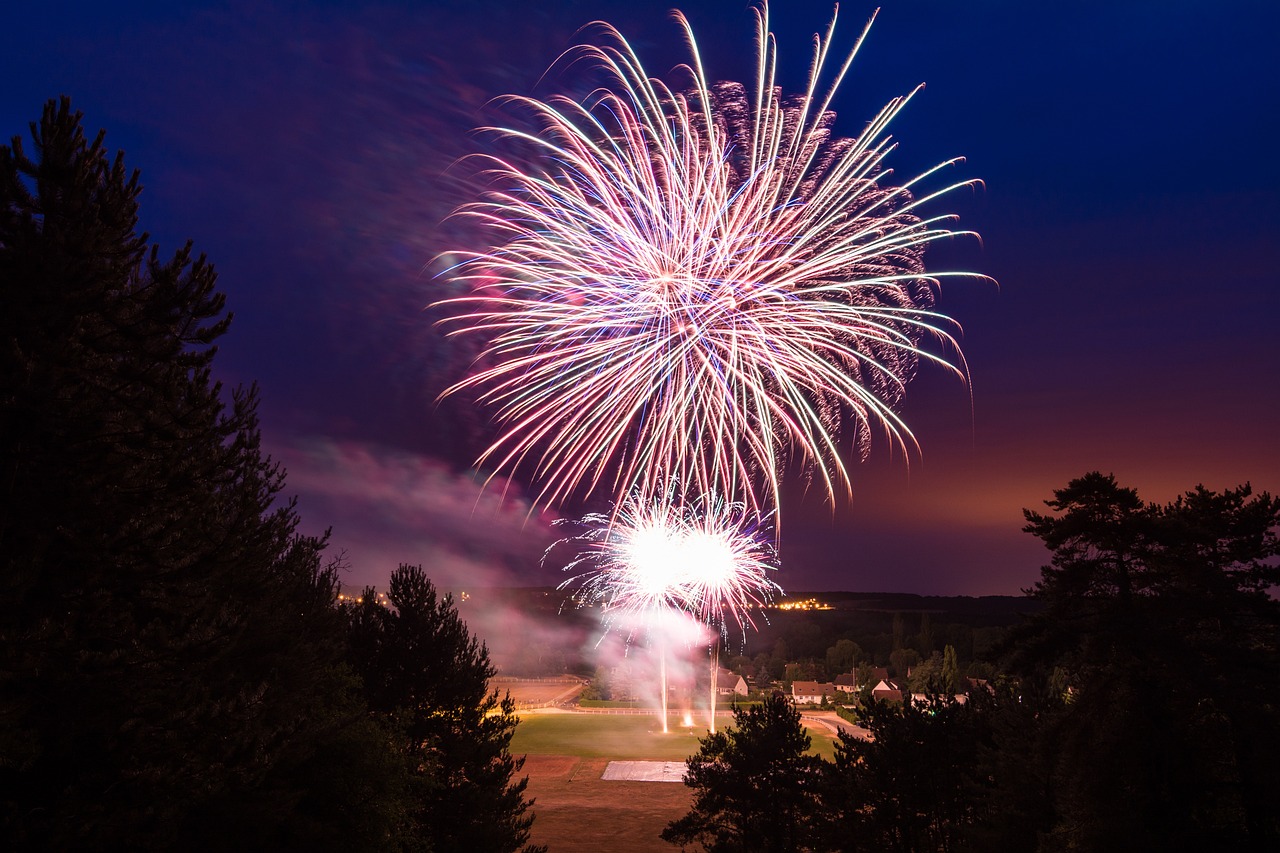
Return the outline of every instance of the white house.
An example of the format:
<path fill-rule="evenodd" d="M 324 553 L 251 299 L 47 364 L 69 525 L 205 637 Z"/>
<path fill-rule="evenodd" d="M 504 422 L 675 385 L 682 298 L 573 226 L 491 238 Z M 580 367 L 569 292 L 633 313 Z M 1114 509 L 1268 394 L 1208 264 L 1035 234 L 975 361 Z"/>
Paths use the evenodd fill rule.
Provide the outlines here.
<path fill-rule="evenodd" d="M 900 702 L 903 700 L 904 692 L 902 685 L 897 682 L 886 678 L 880 680 L 872 690 L 872 697 L 878 700 L 887 700 Z"/>

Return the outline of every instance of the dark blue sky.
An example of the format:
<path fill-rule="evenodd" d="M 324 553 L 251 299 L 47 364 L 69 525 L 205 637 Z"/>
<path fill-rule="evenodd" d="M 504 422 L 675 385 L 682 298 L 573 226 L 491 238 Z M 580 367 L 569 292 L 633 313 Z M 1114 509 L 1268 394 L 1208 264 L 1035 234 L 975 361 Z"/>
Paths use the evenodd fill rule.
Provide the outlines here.
<path fill-rule="evenodd" d="M 910 387 L 903 411 L 924 449 L 909 465 L 881 443 L 855 474 L 855 502 L 830 510 L 815 499 L 787 496 L 781 581 L 788 588 L 1011 594 L 1035 580 L 1045 553 L 1020 530 L 1022 507 L 1036 506 L 1071 478 L 1098 468 L 1158 501 L 1198 484 L 1280 489 L 1277 323 L 1280 319 L 1280 66 L 1275 45 L 1280 5 L 1272 2 L 889 2 L 835 103 L 842 127 L 856 132 L 888 98 L 928 84 L 894 126 L 896 172 L 907 177 L 954 155 L 968 160 L 948 178 L 983 178 L 983 191 L 956 194 L 940 205 L 984 237 L 935 250 L 929 266 L 965 266 L 997 278 L 1000 286 L 952 282 L 938 304 L 962 324 L 973 393 L 939 372 L 926 372 Z M 190 239 L 215 262 L 236 319 L 218 361 L 226 380 L 262 384 L 265 442 L 286 463 L 308 527 L 329 527 L 351 562 L 350 584 L 380 583 L 397 561 L 423 562 L 444 585 L 555 582 L 558 572 L 536 563 L 550 531 L 520 500 L 481 493 L 462 465 L 487 432 L 483 413 L 432 403 L 439 390 L 466 368 L 421 310 L 434 297 L 431 258 L 468 236 L 442 220 L 466 195 L 445 170 L 479 143 L 468 129 L 493 118 L 484 104 L 504 92 L 529 93 L 581 24 L 600 18 L 619 26 L 655 73 L 685 58 L 666 2 L 267 3 L 34 3 L 6 11 L 0 47 L 0 133 L 21 134 L 47 98 L 65 93 L 143 175 L 142 224 L 166 250 Z M 713 79 L 743 79 L 753 67 L 751 18 L 743 0 L 685 3 Z M 810 34 L 827 26 L 827 2 L 777 2 L 772 11 L 785 80 L 798 86 L 807 66 Z M 850 46 L 873 6 L 843 4 L 836 48 Z M 554 75 L 535 91 L 555 91 Z"/>

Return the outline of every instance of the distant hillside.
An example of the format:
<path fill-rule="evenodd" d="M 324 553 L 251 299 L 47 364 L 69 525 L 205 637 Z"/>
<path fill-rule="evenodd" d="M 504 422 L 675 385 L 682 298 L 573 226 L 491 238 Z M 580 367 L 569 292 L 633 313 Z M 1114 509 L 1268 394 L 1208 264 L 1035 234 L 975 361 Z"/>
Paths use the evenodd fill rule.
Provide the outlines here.
<path fill-rule="evenodd" d="M 751 655 L 775 651 L 780 640 L 785 641 L 788 658 L 824 658 L 826 649 L 842 638 L 852 639 L 881 666 L 893 649 L 903 646 L 917 649 L 924 657 L 948 644 L 955 645 L 963 660 L 983 658 L 1006 629 L 1038 609 L 1038 601 L 1023 596 L 927 596 L 905 593 L 827 591 L 789 593 L 776 606 L 750 613 L 755 630 L 731 630 L 725 639 L 730 653 Z M 488 643 L 491 654 L 505 672 L 542 675 L 565 671 L 591 673 L 597 664 L 595 650 L 601 629 L 599 608 L 576 609 L 563 592 L 551 587 L 469 589 L 464 597 L 459 590 L 459 611 L 472 629 Z"/>
<path fill-rule="evenodd" d="M 908 593 L 832 591 L 794 591 L 782 597 L 777 603 L 784 604 L 813 600 L 835 611 L 860 611 L 870 613 L 927 613 L 952 617 L 943 621 L 975 622 L 985 624 L 1014 624 L 1023 615 L 1038 612 L 1039 602 L 1025 596 L 930 596 Z M 473 606 L 482 605 L 488 606 L 503 605 L 515 608 L 529 614 L 571 616 L 576 609 L 568 600 L 568 593 L 552 587 L 475 588 L 465 594 Z"/>
<path fill-rule="evenodd" d="M 927 596 L 909 593 L 826 591 L 822 592 L 793 592 L 783 597 L 782 602 L 800 601 L 811 599 L 830 605 L 835 610 L 850 610 L 895 613 L 930 613 L 964 618 L 948 620 L 968 622 L 974 618 L 985 624 L 1014 624 L 1024 615 L 1037 612 L 1040 606 L 1039 601 L 1025 596 L 992 595 L 988 596 Z"/>

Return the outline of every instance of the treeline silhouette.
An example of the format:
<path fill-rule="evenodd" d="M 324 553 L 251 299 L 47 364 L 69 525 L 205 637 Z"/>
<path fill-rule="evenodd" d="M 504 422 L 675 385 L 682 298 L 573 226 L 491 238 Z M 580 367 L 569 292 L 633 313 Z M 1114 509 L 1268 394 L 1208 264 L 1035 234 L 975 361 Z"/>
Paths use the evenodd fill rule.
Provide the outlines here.
<path fill-rule="evenodd" d="M 388 609 L 377 604 L 372 589 L 357 603 L 338 607 L 337 564 L 325 555 L 325 537 L 302 536 L 282 471 L 260 448 L 256 387 L 224 389 L 211 374 L 217 341 L 231 323 L 211 265 L 188 245 L 166 258 L 137 229 L 139 176 L 106 151 L 103 133 L 88 137 L 66 98 L 47 104 L 26 149 L 21 138 L 0 149 L 0 833 L 7 850 L 154 850 L 511 851 L 525 849 L 532 816 L 507 746 L 515 724 L 512 705 L 487 692 L 489 656 L 418 567 L 402 566 L 391 578 Z"/>
<path fill-rule="evenodd" d="M 704 739 L 700 753 L 690 758 L 687 782 L 696 791 L 693 809 L 662 833 L 667 841 L 714 851 L 1267 851 L 1280 849 L 1280 605 L 1273 594 L 1280 583 L 1280 502 L 1245 485 L 1218 493 L 1199 486 L 1165 506 L 1145 502 L 1110 476 L 1094 472 L 1072 481 L 1046 503 L 1053 513 L 1026 512 L 1026 531 L 1043 540 L 1053 556 L 1031 593 L 1041 609 L 1010 631 L 999 651 L 999 677 L 960 703 L 939 676 L 922 701 L 870 702 L 857 713 L 870 739 L 841 735 L 833 763 L 809 755 L 797 710 L 780 694 L 759 707 L 735 711 L 736 727 Z"/>

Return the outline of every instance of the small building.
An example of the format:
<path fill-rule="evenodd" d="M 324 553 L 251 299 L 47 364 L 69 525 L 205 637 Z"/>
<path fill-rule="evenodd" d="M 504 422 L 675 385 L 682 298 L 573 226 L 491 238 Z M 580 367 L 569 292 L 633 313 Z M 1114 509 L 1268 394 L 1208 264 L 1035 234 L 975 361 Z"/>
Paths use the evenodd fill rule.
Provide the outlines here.
<path fill-rule="evenodd" d="M 792 700 L 797 704 L 820 704 L 824 701 L 830 701 L 836 697 L 836 687 L 832 682 L 794 681 L 792 685 Z"/>
<path fill-rule="evenodd" d="M 898 682 L 883 677 L 872 690 L 872 697 L 877 700 L 902 702 L 904 695 L 903 687 Z"/>
<path fill-rule="evenodd" d="M 857 691 L 858 687 L 856 681 L 856 673 L 851 672 L 837 675 L 833 683 L 836 689 L 848 693 L 853 693 Z"/>
<path fill-rule="evenodd" d="M 718 669 L 716 677 L 716 691 L 718 695 L 725 696 L 735 695 L 744 697 L 748 695 L 749 691 L 747 683 L 743 677 L 725 669 Z"/>

